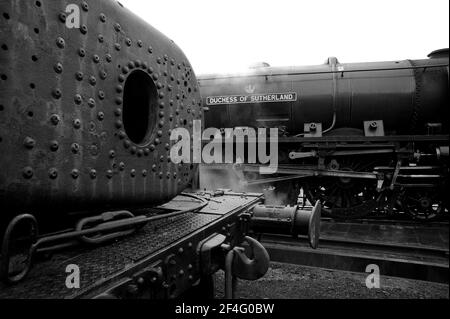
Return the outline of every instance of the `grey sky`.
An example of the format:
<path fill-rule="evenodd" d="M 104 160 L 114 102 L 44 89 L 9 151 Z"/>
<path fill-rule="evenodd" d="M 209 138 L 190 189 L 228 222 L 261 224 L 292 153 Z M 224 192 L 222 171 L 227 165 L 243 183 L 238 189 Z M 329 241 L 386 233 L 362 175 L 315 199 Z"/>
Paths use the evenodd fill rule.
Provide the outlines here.
<path fill-rule="evenodd" d="M 449 46 L 449 0 L 378 0 L 374 1 L 354 0 L 344 0 L 340 1 L 326 0 L 295 1 L 291 0 L 229 0 L 225 1 L 203 0 L 166 0 L 162 1 L 136 0 L 119 0 L 122 4 L 175 41 L 186 54 L 197 74 L 201 73 L 242 71 L 252 64 L 263 61 L 275 66 L 322 64 L 328 56 L 335 56 L 342 62 L 380 61 L 413 58 L 424 58 L 431 51 Z"/>

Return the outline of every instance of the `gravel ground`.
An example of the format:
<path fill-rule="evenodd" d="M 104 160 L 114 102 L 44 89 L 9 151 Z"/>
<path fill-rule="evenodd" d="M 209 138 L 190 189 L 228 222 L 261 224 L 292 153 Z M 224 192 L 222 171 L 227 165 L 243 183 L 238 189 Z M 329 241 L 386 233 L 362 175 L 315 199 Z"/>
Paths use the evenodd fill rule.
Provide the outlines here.
<path fill-rule="evenodd" d="M 236 294 L 236 298 L 249 299 L 314 299 L 318 298 L 333 299 L 351 298 L 366 299 L 384 298 L 389 299 L 438 299 L 449 299 L 449 285 L 401 278 L 381 276 L 379 289 L 368 289 L 365 284 L 366 274 L 360 273 L 332 270 L 272 262 L 269 270 L 265 277 L 253 282 L 249 281 L 239 280 Z M 216 274 L 216 298 L 223 298 L 223 283 L 224 275 L 222 271 Z"/>

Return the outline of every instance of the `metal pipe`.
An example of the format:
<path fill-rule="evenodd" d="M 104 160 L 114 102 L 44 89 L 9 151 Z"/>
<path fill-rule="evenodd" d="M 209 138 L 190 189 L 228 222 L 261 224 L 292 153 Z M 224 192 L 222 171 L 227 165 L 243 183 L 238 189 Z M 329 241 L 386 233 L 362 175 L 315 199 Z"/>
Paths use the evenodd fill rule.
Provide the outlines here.
<path fill-rule="evenodd" d="M 423 69 L 443 67 L 448 67 L 450 64 L 433 64 L 435 65 L 419 66 L 400 67 L 394 68 L 390 68 L 368 69 L 344 70 L 340 71 L 339 70 L 333 71 L 326 71 L 304 72 L 283 73 L 263 74 L 242 74 L 225 76 L 205 78 L 200 79 L 203 81 L 206 80 L 212 80 L 232 78 L 247 77 L 245 78 L 252 77 L 257 77 L 280 76 L 305 75 L 328 74 L 335 74 L 335 73 L 339 74 L 361 72 L 387 71 L 406 70 Z"/>

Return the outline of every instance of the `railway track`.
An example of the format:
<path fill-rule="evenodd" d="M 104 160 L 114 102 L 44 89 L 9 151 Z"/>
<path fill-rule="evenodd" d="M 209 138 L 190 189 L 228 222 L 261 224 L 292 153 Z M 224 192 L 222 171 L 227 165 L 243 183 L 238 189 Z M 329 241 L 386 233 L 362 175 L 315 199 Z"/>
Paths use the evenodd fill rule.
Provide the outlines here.
<path fill-rule="evenodd" d="M 287 236 L 268 234 L 258 234 L 258 237 L 267 249 L 273 261 L 333 269 L 360 272 L 365 272 L 367 265 L 374 264 L 379 266 L 381 275 L 448 283 L 449 255 L 448 223 L 441 224 L 415 225 L 410 223 L 396 224 L 388 224 L 372 221 L 363 221 L 348 223 L 323 220 L 321 227 L 320 245 L 318 249 L 313 251 L 307 249 L 307 240 L 301 237 L 295 238 Z"/>

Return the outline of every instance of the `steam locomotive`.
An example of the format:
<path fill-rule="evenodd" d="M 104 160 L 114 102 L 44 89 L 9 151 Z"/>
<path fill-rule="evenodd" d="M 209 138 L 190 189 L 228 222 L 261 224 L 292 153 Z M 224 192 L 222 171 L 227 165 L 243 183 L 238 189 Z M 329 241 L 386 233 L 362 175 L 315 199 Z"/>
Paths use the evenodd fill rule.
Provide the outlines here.
<path fill-rule="evenodd" d="M 267 228 L 273 208 L 263 206 L 262 194 L 242 194 L 225 191 L 183 191 L 195 182 L 198 164 L 176 163 L 170 159 L 172 129 L 181 128 L 192 136 L 194 120 L 203 119 L 203 107 L 196 77 L 186 57 L 174 42 L 130 12 L 117 1 L 104 0 L 86 1 L 17 0 L 0 2 L 0 278 L 0 298 L 63 298 L 88 297 L 111 298 L 174 298 L 194 289 L 211 297 L 214 292 L 211 277 L 218 269 L 226 269 L 226 295 L 232 297 L 234 278 L 254 280 L 264 275 L 269 267 L 269 257 L 264 247 L 248 234 L 251 220 L 255 216 L 253 229 Z M 317 247 L 319 236 L 320 202 L 309 209 L 277 209 L 284 216 L 275 231 L 287 231 L 308 236 L 312 248 Z M 83 269 L 76 286 L 66 282 L 67 273 L 74 265 Z"/>
<path fill-rule="evenodd" d="M 324 65 L 300 67 L 273 67 L 263 64 L 237 74 L 207 74 L 199 76 L 200 90 L 206 110 L 204 126 L 222 128 L 236 127 L 256 129 L 261 128 L 279 128 L 279 170 L 269 177 L 258 174 L 258 165 L 247 160 L 234 171 L 239 178 L 239 185 L 267 189 L 271 187 L 281 193 L 288 194 L 283 203 L 295 204 L 301 188 L 311 203 L 319 199 L 324 204 L 323 213 L 336 218 L 352 218 L 365 216 L 373 212 L 391 213 L 406 212 L 418 219 L 431 219 L 442 215 L 448 205 L 446 193 L 448 189 L 449 116 L 448 97 L 449 69 L 449 49 L 441 49 L 428 54 L 429 59 L 347 64 L 341 63 L 334 57 L 329 57 Z M 204 168 L 211 171 L 229 168 L 216 165 Z"/>

